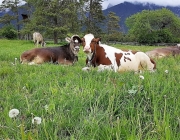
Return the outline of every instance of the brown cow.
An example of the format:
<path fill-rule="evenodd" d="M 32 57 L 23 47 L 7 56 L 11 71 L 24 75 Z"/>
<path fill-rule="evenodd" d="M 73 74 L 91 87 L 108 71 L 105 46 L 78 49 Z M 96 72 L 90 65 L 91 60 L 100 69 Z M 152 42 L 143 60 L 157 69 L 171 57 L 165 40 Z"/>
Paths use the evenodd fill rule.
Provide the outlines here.
<path fill-rule="evenodd" d="M 177 43 L 177 46 L 172 46 L 161 48 L 157 48 L 153 50 L 149 51 L 146 52 L 147 55 L 151 58 L 157 58 L 157 59 L 169 56 L 176 56 L 180 54 L 180 46 L 179 48 Z"/>
<path fill-rule="evenodd" d="M 131 71 L 139 72 L 140 71 L 146 69 L 150 71 L 154 71 L 156 67 L 156 65 L 154 61 L 147 56 L 144 52 L 136 51 L 125 51 L 100 43 L 100 38 L 94 38 L 94 35 L 92 34 L 86 34 L 82 39 L 83 50 L 86 54 L 87 56 L 86 63 L 88 67 L 87 67 L 83 68 L 83 70 L 87 70 L 91 69 L 89 67 L 90 66 L 98 67 L 98 71 L 106 70 L 112 70 L 116 72 Z"/>
<path fill-rule="evenodd" d="M 70 43 L 63 46 L 55 47 L 37 48 L 35 48 L 31 50 L 25 51 L 25 52 L 21 54 L 20 59 L 21 63 L 24 64 L 26 64 L 25 63 L 30 65 L 37 64 L 41 64 L 45 62 L 48 62 L 60 64 L 66 64 L 70 65 L 74 64 L 74 62 L 78 61 L 78 54 L 81 42 L 81 40 L 78 35 L 74 35 L 70 38 L 67 37 L 66 40 L 67 41 Z"/>

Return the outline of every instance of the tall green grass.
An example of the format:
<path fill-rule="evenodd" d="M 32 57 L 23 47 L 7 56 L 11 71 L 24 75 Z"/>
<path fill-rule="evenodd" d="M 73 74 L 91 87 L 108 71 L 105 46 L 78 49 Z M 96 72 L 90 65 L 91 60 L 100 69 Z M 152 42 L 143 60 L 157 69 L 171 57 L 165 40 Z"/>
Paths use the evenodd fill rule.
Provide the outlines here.
<path fill-rule="evenodd" d="M 178 140 L 180 136 L 180 98 L 179 94 L 180 88 L 180 57 L 171 57 L 159 60 L 156 60 L 157 64 L 157 71 L 154 73 L 145 72 L 141 75 L 144 76 L 144 80 L 138 77 L 140 74 L 134 74 L 133 72 L 117 73 L 105 71 L 106 72 L 97 72 L 96 69 L 89 72 L 85 72 L 81 70 L 85 65 L 86 56 L 80 49 L 79 60 L 74 66 L 67 66 L 48 64 L 44 64 L 36 66 L 21 65 L 19 62 L 19 55 L 23 52 L 34 47 L 33 43 L 30 41 L 4 40 L 0 40 L 0 113 L 0 139 L 19 139 L 24 140 L 28 139 L 39 140 L 98 140 L 158 140 Z M 126 49 L 147 51 L 153 49 L 153 46 L 126 46 L 116 45 L 116 47 Z M 17 117 L 11 119 L 8 115 L 9 111 L 14 108 L 18 109 L 20 112 Z M 43 118 L 41 124 L 32 124 L 32 119 L 36 116 Z M 49 47 L 54 44 L 48 44 Z M 168 69 L 168 73 L 164 72 Z"/>

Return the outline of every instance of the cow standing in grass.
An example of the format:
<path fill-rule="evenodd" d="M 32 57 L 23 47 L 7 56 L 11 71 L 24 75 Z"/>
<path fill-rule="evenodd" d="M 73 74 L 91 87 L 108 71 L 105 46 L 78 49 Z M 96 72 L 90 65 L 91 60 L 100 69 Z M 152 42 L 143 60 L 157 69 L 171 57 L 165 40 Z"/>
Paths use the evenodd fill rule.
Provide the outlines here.
<path fill-rule="evenodd" d="M 67 37 L 66 40 L 69 43 L 63 46 L 55 47 L 36 48 L 35 48 L 31 50 L 26 51 L 20 55 L 20 60 L 22 64 L 27 64 L 31 65 L 36 64 L 41 64 L 47 62 L 55 63 L 58 64 L 62 64 L 71 65 L 78 61 L 78 53 L 80 48 L 81 40 L 78 35 L 73 35 L 71 38 Z"/>
<path fill-rule="evenodd" d="M 88 66 L 92 66 L 96 67 L 97 66 L 99 71 L 106 70 L 112 70 L 116 72 L 133 71 L 138 72 L 145 69 L 150 71 L 154 71 L 156 67 L 156 66 L 155 62 L 151 59 L 143 52 L 137 51 L 133 51 L 127 50 L 127 51 L 119 49 L 103 44 L 100 43 L 100 38 L 95 38 L 93 34 L 86 34 L 82 39 L 83 50 L 86 54 L 87 56 L 86 63 L 88 67 L 83 68 L 83 70 L 88 70 L 91 68 Z"/>
<path fill-rule="evenodd" d="M 34 32 L 33 35 L 33 40 L 35 45 L 37 45 L 37 48 L 40 43 L 41 45 L 41 47 L 45 47 L 46 43 L 45 43 L 42 35 L 38 32 Z"/>

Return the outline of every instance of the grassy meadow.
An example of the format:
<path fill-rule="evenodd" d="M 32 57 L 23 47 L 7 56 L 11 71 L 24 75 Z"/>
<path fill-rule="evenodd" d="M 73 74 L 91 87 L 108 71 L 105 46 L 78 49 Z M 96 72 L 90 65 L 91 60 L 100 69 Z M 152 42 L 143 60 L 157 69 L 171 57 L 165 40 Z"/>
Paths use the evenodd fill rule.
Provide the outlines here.
<path fill-rule="evenodd" d="M 135 74 L 133 72 L 117 73 L 107 71 L 99 72 L 95 69 L 89 72 L 85 72 L 81 70 L 85 65 L 85 61 L 86 57 L 81 48 L 79 55 L 79 60 L 74 66 L 66 66 L 50 64 L 44 64 L 36 66 L 22 65 L 19 62 L 19 57 L 21 53 L 28 49 L 32 49 L 34 45 L 32 41 L 12 40 L 0 40 L 0 140 L 180 140 L 180 57 L 171 57 L 159 60 L 156 60 L 158 70 L 154 73 L 145 72 L 141 74 Z M 115 47 L 134 50 L 140 50 L 145 51 L 153 49 L 155 46 L 130 46 L 114 45 Z M 12 109 L 19 109 L 19 114 L 13 118 L 9 117 L 9 111 Z M 32 120 L 36 121 L 33 117 L 40 117 L 41 121 L 38 123 L 32 122 Z M 55 46 L 49 42 L 46 46 Z M 140 75 L 144 77 L 144 79 L 139 78 Z"/>

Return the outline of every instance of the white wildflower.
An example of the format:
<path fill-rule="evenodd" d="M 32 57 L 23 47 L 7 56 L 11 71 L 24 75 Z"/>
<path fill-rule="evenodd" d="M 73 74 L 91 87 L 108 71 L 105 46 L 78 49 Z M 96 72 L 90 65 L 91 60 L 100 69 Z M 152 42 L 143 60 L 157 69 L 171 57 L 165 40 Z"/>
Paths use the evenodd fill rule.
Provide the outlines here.
<path fill-rule="evenodd" d="M 19 110 L 17 109 L 11 109 L 9 112 L 9 117 L 12 118 L 16 117 L 19 113 Z"/>
<path fill-rule="evenodd" d="M 45 105 L 44 107 L 47 112 L 48 110 L 48 105 Z"/>
<path fill-rule="evenodd" d="M 168 73 L 170 71 L 166 70 L 165 69 L 165 73 Z"/>
<path fill-rule="evenodd" d="M 132 89 L 127 91 L 129 92 L 128 93 L 130 94 L 134 94 L 138 91 L 133 89 Z"/>
<path fill-rule="evenodd" d="M 32 124 L 41 124 L 41 118 L 39 117 L 34 117 L 32 120 Z"/>
<path fill-rule="evenodd" d="M 21 89 L 26 90 L 26 86 L 22 86 L 24 87 Z"/>
<path fill-rule="evenodd" d="M 144 76 L 140 75 L 139 78 L 144 80 Z"/>

